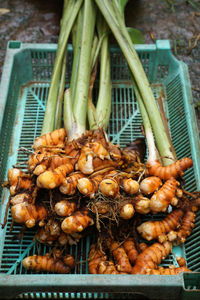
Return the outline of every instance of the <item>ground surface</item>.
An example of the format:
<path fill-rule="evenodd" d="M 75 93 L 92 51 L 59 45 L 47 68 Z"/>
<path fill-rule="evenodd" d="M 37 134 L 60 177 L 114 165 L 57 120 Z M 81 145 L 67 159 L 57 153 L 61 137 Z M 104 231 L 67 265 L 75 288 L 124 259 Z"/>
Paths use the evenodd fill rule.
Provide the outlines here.
<path fill-rule="evenodd" d="M 127 25 L 138 29 L 142 32 L 146 43 L 153 43 L 155 39 L 170 39 L 173 52 L 177 58 L 187 63 L 189 70 L 193 94 L 194 104 L 196 108 L 196 113 L 199 121 L 200 118 L 197 106 L 200 100 L 200 88 L 199 84 L 200 72 L 200 0 L 191 1 L 181 0 L 130 0 L 126 9 Z M 44 43 L 56 43 L 59 31 L 59 24 L 62 8 L 62 0 L 0 0 L 0 8 L 7 8 L 9 11 L 2 16 L 0 12 L 0 78 L 2 70 L 5 56 L 7 42 L 10 40 L 20 40 L 21 42 Z"/>

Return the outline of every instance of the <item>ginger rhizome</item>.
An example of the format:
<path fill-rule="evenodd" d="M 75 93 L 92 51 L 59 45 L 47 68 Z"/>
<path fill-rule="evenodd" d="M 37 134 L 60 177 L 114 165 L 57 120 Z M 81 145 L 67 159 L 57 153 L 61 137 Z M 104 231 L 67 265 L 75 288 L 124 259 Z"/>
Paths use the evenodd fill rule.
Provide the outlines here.
<path fill-rule="evenodd" d="M 167 166 L 162 166 L 162 164 L 158 161 L 148 161 L 148 164 L 146 165 L 148 172 L 149 175 L 151 175 L 159 177 L 160 179 L 167 180 L 173 177 L 173 178 L 177 178 L 179 176 L 183 177 L 185 171 L 191 167 L 193 166 L 193 162 L 191 158 L 184 157 L 186 158 L 183 158 L 174 163 Z"/>
<path fill-rule="evenodd" d="M 28 228 L 34 227 L 36 224 L 37 223 L 44 220 L 47 216 L 47 211 L 45 207 L 40 205 L 36 205 L 25 202 L 20 203 L 16 204 L 15 205 L 11 207 L 11 212 L 12 218 L 14 222 L 19 223 L 25 224 Z"/>
<path fill-rule="evenodd" d="M 123 244 L 124 249 L 127 254 L 128 258 L 132 265 L 134 264 L 139 253 L 138 252 L 136 248 L 134 240 L 132 238 L 128 238 Z"/>
<path fill-rule="evenodd" d="M 121 272 L 130 273 L 131 273 L 132 267 L 129 261 L 128 255 L 127 254 L 123 246 L 121 246 L 115 241 L 109 241 L 109 247 L 110 251 L 112 254 L 114 258 L 117 271 Z"/>
<path fill-rule="evenodd" d="M 174 178 L 170 178 L 170 179 L 166 181 L 162 187 L 156 192 L 154 194 L 151 198 L 150 204 L 150 208 L 153 213 L 164 212 L 166 211 L 168 207 L 175 195 L 176 188 L 178 183 L 177 182 Z"/>
<path fill-rule="evenodd" d="M 70 255 L 65 256 L 57 258 L 51 257 L 50 254 L 46 254 L 45 256 L 37 255 L 30 256 L 23 259 L 23 267 L 29 270 L 32 270 L 38 272 L 42 271 L 47 272 L 58 273 L 65 274 L 70 273 L 75 266 L 75 262 L 74 258 Z"/>
<path fill-rule="evenodd" d="M 171 251 L 172 249 L 172 245 L 170 242 L 166 242 L 162 244 L 159 243 L 155 243 L 149 247 L 147 248 L 140 254 L 138 256 L 136 259 L 134 267 L 133 266 L 131 274 L 144 274 L 150 269 L 155 269 L 161 262 L 164 258 L 166 258 Z"/>
<path fill-rule="evenodd" d="M 60 129 L 55 130 L 49 133 L 41 135 L 40 137 L 37 137 L 33 145 L 33 149 L 36 149 L 41 148 L 47 146 L 53 146 L 62 147 L 64 143 L 64 141 L 67 135 L 66 131 L 64 128 L 60 128 Z"/>
<path fill-rule="evenodd" d="M 107 247 L 105 251 L 94 244 L 91 248 L 89 255 L 89 272 L 93 274 L 128 274 L 136 272 L 144 274 L 151 273 L 164 273 L 176 274 L 183 270 L 187 271 L 186 266 L 182 266 L 178 269 L 172 271 L 162 270 L 158 267 L 159 262 L 170 253 L 172 244 L 180 244 L 190 235 L 195 221 L 195 214 L 185 203 L 184 193 L 177 180 L 191 164 L 191 160 L 185 159 L 177 162 L 168 167 L 161 167 L 158 173 L 153 173 L 152 169 L 157 169 L 149 161 L 146 165 L 142 162 L 144 158 L 133 144 L 122 149 L 108 141 L 103 130 L 88 131 L 83 135 L 75 140 L 69 141 L 65 130 L 61 129 L 37 138 L 27 162 L 27 173 L 15 168 L 9 169 L 7 186 L 10 190 L 11 197 L 10 202 L 12 218 L 14 222 L 23 224 L 30 228 L 35 227 L 35 238 L 37 242 L 48 246 L 59 245 L 59 247 L 66 247 L 66 245 L 75 245 L 91 230 L 97 229 L 99 235 L 108 227 L 110 236 L 107 240 Z M 49 255 L 30 258 L 33 271 L 51 270 L 58 273 L 57 267 L 60 263 L 60 258 L 55 261 Z M 154 214 L 165 211 L 166 215 L 162 220 L 144 222 L 140 225 L 133 220 L 143 219 L 143 215 Z M 144 243 L 135 244 L 135 239 L 128 237 L 131 231 L 137 230 L 139 236 L 149 241 L 156 239 L 160 242 L 150 246 Z M 127 229 L 123 239 L 119 240 L 113 240 L 112 231 L 116 227 L 120 235 L 122 230 L 119 224 Z M 43 262 L 43 267 L 39 268 L 37 264 L 38 259 Z M 166 213 L 171 204 L 173 206 L 172 213 Z M 72 272 L 68 269 L 64 271 L 62 269 L 58 272 Z M 141 257 L 142 253 L 146 253 L 142 260 Z M 47 264 L 53 265 L 49 270 Z M 146 255 L 149 259 L 146 263 Z"/>
<path fill-rule="evenodd" d="M 184 213 L 181 209 L 176 209 L 167 215 L 163 220 L 157 221 L 147 221 L 138 226 L 137 229 L 140 235 L 145 239 L 149 241 L 159 237 L 159 236 L 167 233 L 177 228 L 180 224 L 180 220 L 182 217 Z"/>

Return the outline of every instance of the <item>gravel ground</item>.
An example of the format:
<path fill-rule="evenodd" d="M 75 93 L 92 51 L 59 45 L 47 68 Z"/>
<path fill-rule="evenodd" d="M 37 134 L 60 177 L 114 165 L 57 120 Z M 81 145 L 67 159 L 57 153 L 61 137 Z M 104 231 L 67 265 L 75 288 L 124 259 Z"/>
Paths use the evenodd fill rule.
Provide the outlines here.
<path fill-rule="evenodd" d="M 196 112 L 200 129 L 200 112 L 196 107 L 200 100 L 200 88 L 199 84 L 200 72 L 200 40 L 198 41 L 197 36 L 200 39 L 200 1 L 172 0 L 130 0 L 126 9 L 126 14 L 127 26 L 135 27 L 143 33 L 144 37 L 145 43 L 153 43 L 153 39 L 170 39 L 173 52 L 176 57 L 188 64 L 193 94 L 194 104 L 196 108 Z M 8 40 L 20 40 L 21 42 L 44 43 L 56 43 L 59 31 L 59 22 L 62 10 L 62 0 L 47 0 L 0 0 L 0 8 L 7 8 L 9 12 L 0 16 L 0 78 L 2 70 Z M 190 49 L 190 41 L 194 49 Z"/>

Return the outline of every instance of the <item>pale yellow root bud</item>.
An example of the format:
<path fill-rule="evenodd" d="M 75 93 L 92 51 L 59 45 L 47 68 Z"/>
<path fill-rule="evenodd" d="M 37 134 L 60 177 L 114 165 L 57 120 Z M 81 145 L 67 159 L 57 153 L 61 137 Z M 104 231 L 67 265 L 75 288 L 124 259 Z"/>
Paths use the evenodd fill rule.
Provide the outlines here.
<path fill-rule="evenodd" d="M 120 217 L 123 219 L 128 219 L 132 218 L 135 212 L 133 205 L 130 203 L 125 204 L 121 209 L 120 212 Z"/>
<path fill-rule="evenodd" d="M 86 147 L 83 147 L 77 163 L 77 169 L 81 171 L 84 174 L 92 174 L 94 172 L 93 161 L 93 157 L 94 155 L 90 148 Z"/>
<path fill-rule="evenodd" d="M 136 198 L 136 201 L 134 207 L 135 207 L 135 211 L 141 214 L 148 214 L 150 211 L 150 199 L 142 196 L 140 196 Z"/>
<path fill-rule="evenodd" d="M 177 188 L 176 191 L 176 193 L 175 193 L 178 198 L 182 198 L 183 194 L 183 191 L 179 188 Z"/>
<path fill-rule="evenodd" d="M 18 177 L 22 175 L 23 173 L 20 169 L 14 168 L 10 168 L 8 171 L 8 181 L 11 186 L 14 185 L 18 184 L 17 183 Z"/>
<path fill-rule="evenodd" d="M 139 183 L 137 181 L 130 178 L 128 179 L 123 179 L 122 182 L 122 186 L 125 192 L 131 195 L 132 195 L 136 194 L 139 190 Z"/>
<path fill-rule="evenodd" d="M 76 232 L 81 232 L 87 227 L 94 224 L 94 223 L 93 219 L 89 216 L 89 212 L 88 210 L 85 210 L 81 211 L 77 211 L 70 216 L 65 218 L 61 224 L 61 228 L 64 232 L 68 234 L 72 234 Z"/>
<path fill-rule="evenodd" d="M 119 185 L 117 181 L 113 178 L 106 178 L 108 179 L 103 179 L 100 184 L 99 187 L 100 190 L 102 194 L 108 197 L 110 197 L 115 198 L 119 193 Z"/>
<path fill-rule="evenodd" d="M 57 215 L 62 216 L 68 216 L 73 213 L 76 209 L 77 206 L 75 202 L 71 202 L 66 200 L 62 200 L 58 202 L 57 202 L 55 206 L 55 211 Z"/>
<path fill-rule="evenodd" d="M 25 224 L 27 228 L 31 228 L 34 227 L 36 223 L 34 219 L 30 219 L 26 221 L 25 220 Z"/>
<path fill-rule="evenodd" d="M 171 201 L 171 205 L 173 206 L 177 206 L 179 201 L 177 197 L 173 197 Z"/>
<path fill-rule="evenodd" d="M 89 195 L 92 197 L 94 194 L 94 188 L 92 182 L 89 178 L 82 178 L 78 180 L 78 182 L 77 187 L 80 193 L 86 196 Z"/>
<path fill-rule="evenodd" d="M 142 180 L 140 184 L 140 190 L 143 194 L 147 195 L 151 194 L 157 190 L 162 184 L 162 182 L 160 178 L 155 176 L 150 176 L 152 177 L 148 177 Z"/>
<path fill-rule="evenodd" d="M 33 172 L 34 174 L 38 176 L 44 172 L 46 171 L 47 167 L 47 166 L 43 164 L 38 164 L 40 165 L 36 166 Z"/>

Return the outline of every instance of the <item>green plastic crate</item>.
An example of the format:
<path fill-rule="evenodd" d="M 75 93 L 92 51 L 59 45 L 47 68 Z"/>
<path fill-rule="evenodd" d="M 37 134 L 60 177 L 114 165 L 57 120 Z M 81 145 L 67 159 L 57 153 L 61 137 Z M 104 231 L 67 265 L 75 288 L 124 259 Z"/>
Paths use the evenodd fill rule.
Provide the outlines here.
<path fill-rule="evenodd" d="M 188 267 L 194 272 L 170 276 L 146 275 L 94 275 L 88 274 L 88 267 L 86 263 L 77 264 L 74 274 L 65 275 L 55 274 L 33 274 L 22 267 L 23 257 L 37 253 L 43 254 L 50 251 L 50 247 L 38 245 L 33 240 L 34 230 L 27 230 L 21 242 L 17 241 L 21 227 L 16 224 L 10 233 L 9 229 L 12 223 L 11 216 L 9 211 L 6 228 L 0 230 L 0 298 L 5 299 L 10 298 L 37 299 L 56 298 L 75 299 L 138 299 L 142 296 L 152 299 L 200 299 L 200 215 L 198 211 L 194 230 L 185 244 L 173 248 L 173 253 L 164 261 L 162 265 L 176 264 L 176 255 L 185 256 Z M 56 44 L 23 44 L 17 41 L 10 41 L 8 46 L 0 89 L 0 146 L 1 164 L 0 168 L 1 180 L 5 180 L 8 169 L 14 165 L 19 165 L 22 169 L 26 169 L 27 154 L 17 150 L 23 147 L 30 149 L 35 138 L 40 135 L 51 74 L 55 56 Z M 184 63 L 177 60 L 170 51 L 170 44 L 168 40 L 158 40 L 155 45 L 135 45 L 157 100 L 162 95 L 174 146 L 179 159 L 185 156 L 193 157 L 194 166 L 185 173 L 186 188 L 191 191 L 200 189 L 200 150 L 198 132 L 193 105 L 190 83 L 187 67 Z M 128 143 L 141 135 L 141 119 L 131 82 L 130 75 L 124 58 L 119 48 L 111 47 L 112 69 L 112 111 L 108 133 L 111 141 L 123 147 Z M 81 240 L 78 246 L 71 247 L 71 252 L 78 261 L 85 261 L 90 245 L 90 237 Z M 0 194 L 1 200 L 0 215 L 2 224 L 3 222 L 9 194 L 7 189 L 1 189 Z M 72 49 L 69 45 L 68 52 L 66 82 L 69 83 L 72 58 Z"/>

